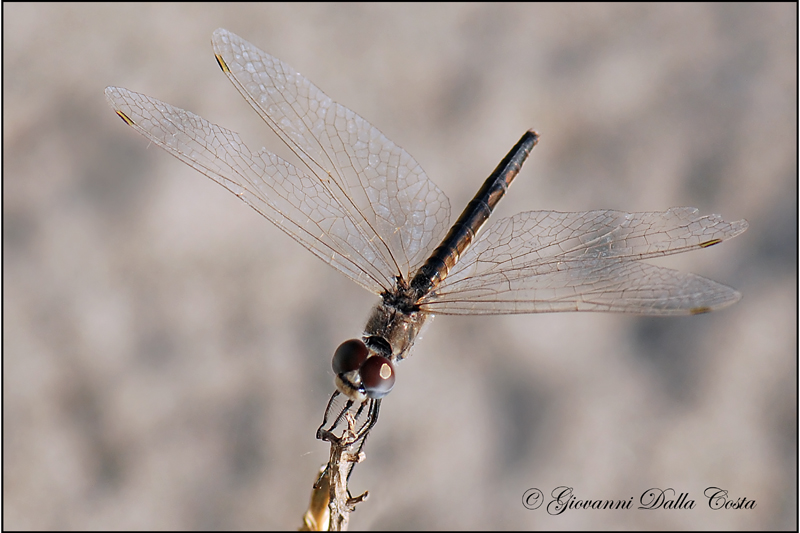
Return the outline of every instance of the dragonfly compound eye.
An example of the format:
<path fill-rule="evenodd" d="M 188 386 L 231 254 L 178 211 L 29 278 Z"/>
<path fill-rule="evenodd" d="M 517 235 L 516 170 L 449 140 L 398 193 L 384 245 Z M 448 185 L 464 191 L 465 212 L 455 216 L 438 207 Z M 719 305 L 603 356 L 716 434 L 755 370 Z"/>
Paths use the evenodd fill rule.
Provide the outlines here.
<path fill-rule="evenodd" d="M 366 360 L 360 369 L 360 373 L 364 389 L 369 397 L 373 399 L 380 399 L 391 391 L 395 382 L 395 372 L 392 364 L 387 358 L 380 356 L 373 356 Z"/>
<path fill-rule="evenodd" d="M 352 339 L 342 343 L 335 351 L 332 362 L 332 368 L 334 373 L 338 375 L 357 370 L 363 365 L 367 358 L 368 354 L 368 350 L 364 342 L 358 339 Z"/>

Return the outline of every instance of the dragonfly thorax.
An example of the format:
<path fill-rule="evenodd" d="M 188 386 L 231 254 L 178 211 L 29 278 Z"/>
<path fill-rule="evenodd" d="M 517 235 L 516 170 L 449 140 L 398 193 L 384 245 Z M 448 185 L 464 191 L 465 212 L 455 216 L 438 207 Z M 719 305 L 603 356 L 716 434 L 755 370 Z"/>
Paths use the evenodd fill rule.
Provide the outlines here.
<path fill-rule="evenodd" d="M 364 333 L 364 337 L 367 345 L 370 349 L 394 362 L 400 361 L 407 357 L 414 342 L 430 314 L 417 310 L 405 310 L 400 302 L 390 302 L 385 299 L 374 307 L 368 319 Z"/>

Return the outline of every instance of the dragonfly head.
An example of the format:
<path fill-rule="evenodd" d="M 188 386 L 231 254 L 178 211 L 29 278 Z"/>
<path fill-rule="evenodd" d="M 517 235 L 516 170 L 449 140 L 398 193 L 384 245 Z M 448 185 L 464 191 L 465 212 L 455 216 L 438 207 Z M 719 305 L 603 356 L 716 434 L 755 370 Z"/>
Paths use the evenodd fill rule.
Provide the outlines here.
<path fill-rule="evenodd" d="M 374 399 L 380 399 L 391 391 L 395 382 L 395 370 L 390 360 L 382 355 L 378 355 L 371 351 L 361 339 L 351 339 L 341 344 L 335 351 L 332 362 L 332 369 L 336 375 L 335 382 L 337 389 L 343 394 L 354 400 L 364 402 L 367 398 Z"/>

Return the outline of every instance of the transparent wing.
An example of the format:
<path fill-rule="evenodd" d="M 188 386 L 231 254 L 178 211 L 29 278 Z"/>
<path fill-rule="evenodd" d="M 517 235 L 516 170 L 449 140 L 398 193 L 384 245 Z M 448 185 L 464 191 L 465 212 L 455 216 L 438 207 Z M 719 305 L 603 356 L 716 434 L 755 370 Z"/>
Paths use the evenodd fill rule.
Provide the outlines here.
<path fill-rule="evenodd" d="M 194 114 L 147 96 L 116 87 L 107 87 L 105 93 L 110 104 L 125 121 L 140 133 L 173 155 L 226 188 L 320 258 L 362 286 L 378 294 L 393 286 L 394 264 L 387 262 L 384 250 L 371 228 L 364 226 L 364 221 L 351 215 L 348 205 L 342 205 L 341 198 L 331 191 L 327 182 L 309 174 L 264 149 L 253 154 L 236 133 L 213 124 Z"/>
<path fill-rule="evenodd" d="M 718 215 L 700 216 L 695 208 L 674 208 L 664 212 L 629 213 L 607 210 L 573 213 L 546 211 L 527 212 L 497 221 L 483 232 L 435 292 L 422 300 L 421 307 L 429 312 L 445 314 L 494 314 L 566 311 L 614 311 L 650 315 L 693 314 L 712 310 L 735 303 L 741 297 L 735 290 L 702 277 L 644 263 L 640 260 L 711 246 L 744 232 L 749 227 L 745 220 L 729 223 Z"/>
<path fill-rule="evenodd" d="M 380 269 L 388 277 L 401 274 L 407 279 L 412 270 L 426 259 L 428 254 L 444 235 L 450 220 L 449 201 L 443 192 L 429 179 L 416 161 L 404 150 L 385 137 L 380 131 L 354 112 L 332 100 L 293 68 L 224 29 L 218 29 L 213 34 L 212 43 L 220 65 L 241 94 L 264 120 L 301 159 L 312 175 L 316 175 L 352 218 L 351 223 L 375 239 L 374 248 L 382 257 Z M 384 268 L 385 263 L 395 267 L 390 271 Z"/>

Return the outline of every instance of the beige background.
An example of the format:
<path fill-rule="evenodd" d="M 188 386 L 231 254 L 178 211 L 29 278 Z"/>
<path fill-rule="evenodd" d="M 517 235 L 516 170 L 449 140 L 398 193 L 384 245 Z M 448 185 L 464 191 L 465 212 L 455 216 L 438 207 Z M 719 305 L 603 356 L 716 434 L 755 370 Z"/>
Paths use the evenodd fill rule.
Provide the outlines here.
<path fill-rule="evenodd" d="M 459 210 L 525 129 L 535 126 L 543 138 L 499 209 L 499 217 L 530 209 L 586 210 L 597 208 L 656 211 L 683 204 L 751 222 L 748 233 L 718 247 L 658 262 L 734 285 L 745 297 L 731 309 L 699 317 L 663 319 L 597 314 L 469 318 L 438 317 L 399 374 L 351 487 L 372 493 L 351 519 L 354 528 L 658 528 L 759 529 L 796 527 L 797 14 L 795 5 L 486 5 L 376 6 L 348 5 L 4 5 L 3 508 L 6 528 L 78 529 L 179 528 L 268 529 L 298 527 L 316 470 L 328 449 L 313 438 L 331 387 L 330 355 L 341 341 L 359 334 L 374 299 L 290 240 L 227 192 L 136 135 L 105 105 L 103 87 L 117 84 L 181 106 L 242 134 L 252 146 L 283 150 L 215 65 L 209 38 L 216 27 L 228 28 L 292 65 L 337 100 L 354 109 L 414 155 Z M 649 487 L 672 488 L 697 500 L 692 511 L 570 511 L 558 517 L 522 508 L 522 493 L 533 486 L 547 492 L 560 485 L 572 486 L 581 499 L 637 499 Z M 757 501 L 756 510 L 711 511 L 702 495 L 708 485 Z"/>

